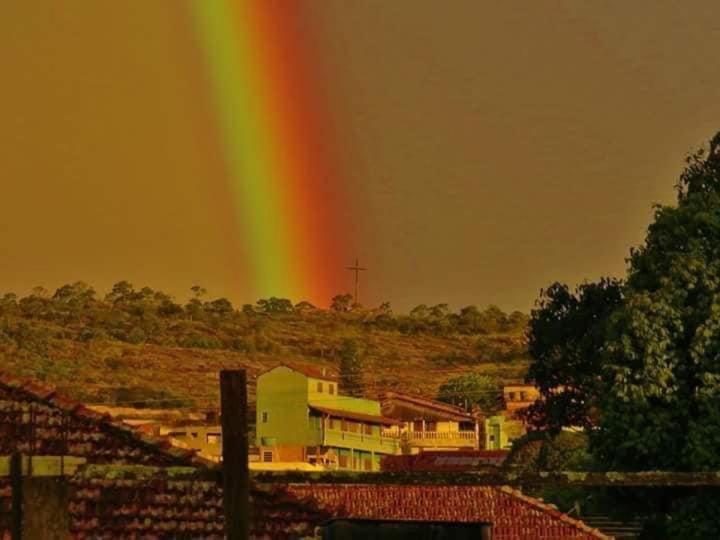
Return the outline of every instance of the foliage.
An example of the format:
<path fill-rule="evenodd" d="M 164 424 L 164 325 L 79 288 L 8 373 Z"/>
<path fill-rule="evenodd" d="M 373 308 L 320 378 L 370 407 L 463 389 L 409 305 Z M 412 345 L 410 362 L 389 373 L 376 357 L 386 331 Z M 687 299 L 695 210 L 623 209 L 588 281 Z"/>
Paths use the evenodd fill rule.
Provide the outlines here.
<path fill-rule="evenodd" d="M 343 294 L 334 296 L 331 300 L 331 304 L 330 309 L 336 312 L 347 312 L 351 311 L 353 300 L 353 296 L 349 294 Z"/>
<path fill-rule="evenodd" d="M 533 360 L 527 376 L 539 388 L 542 398 L 527 413 L 530 420 L 537 427 L 558 432 L 563 426 L 576 426 L 589 427 L 591 423 L 591 410 L 596 404 L 601 388 L 601 382 L 598 376 L 601 372 L 608 319 L 622 301 L 622 290 L 620 281 L 606 278 L 597 283 L 586 283 L 581 285 L 572 293 L 566 285 L 555 283 L 542 292 L 535 308 L 531 314 L 528 333 L 528 351 Z"/>
<path fill-rule="evenodd" d="M 578 471 L 587 470 L 591 463 L 591 457 L 588 452 L 588 440 L 587 435 L 581 432 L 562 431 L 557 433 L 535 431 L 529 433 L 523 437 L 514 441 L 511 451 L 503 466 L 508 469 L 521 473 L 536 473 L 544 471 Z"/>
<path fill-rule="evenodd" d="M 344 339 L 341 345 L 339 353 L 340 360 L 339 364 L 340 380 L 340 386 L 345 394 L 356 397 L 362 397 L 364 393 L 363 374 L 363 364 L 360 350 L 357 341 L 352 339 Z"/>
<path fill-rule="evenodd" d="M 501 407 L 501 397 L 502 393 L 500 385 L 490 377 L 475 372 L 471 372 L 451 379 L 441 385 L 438 391 L 437 400 L 464 407 L 469 411 L 476 407 L 488 415 L 495 414 Z"/>
<path fill-rule="evenodd" d="M 549 404 L 544 410 L 547 423 L 557 426 L 589 411 L 594 406 L 593 422 L 587 422 L 591 451 L 598 465 L 608 470 L 632 471 L 653 470 L 705 471 L 720 469 L 720 455 L 716 450 L 720 442 L 720 224 L 720 133 L 710 142 L 709 151 L 702 150 L 690 155 L 677 187 L 677 206 L 657 206 L 644 245 L 631 251 L 627 280 L 623 287 L 607 281 L 585 287 L 571 296 L 563 286 L 555 286 L 550 295 L 545 294 L 530 324 L 530 351 L 534 359 L 529 376 L 539 382 L 547 398 L 553 385 L 568 386 L 578 399 L 571 403 Z M 647 497 L 645 512 L 652 514 L 653 538 L 704 538 L 718 536 L 718 494 L 689 494 L 670 489 Z"/>

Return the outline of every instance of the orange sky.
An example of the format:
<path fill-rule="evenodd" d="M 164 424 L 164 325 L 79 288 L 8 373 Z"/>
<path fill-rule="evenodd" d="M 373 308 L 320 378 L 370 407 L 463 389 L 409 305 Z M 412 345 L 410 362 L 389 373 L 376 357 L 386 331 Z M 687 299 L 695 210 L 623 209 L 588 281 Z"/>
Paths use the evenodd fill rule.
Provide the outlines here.
<path fill-rule="evenodd" d="M 353 206 L 342 211 L 359 240 L 345 250 L 370 266 L 365 289 L 368 304 L 388 300 L 401 310 L 420 303 L 497 304 L 506 309 L 529 309 L 539 289 L 553 280 L 575 281 L 622 273 L 629 248 L 641 240 L 655 202 L 669 202 L 685 154 L 720 130 L 720 75 L 716 57 L 720 34 L 720 5 L 713 1 L 675 2 L 582 2 L 553 0 L 515 3 L 413 0 L 305 1 L 323 53 L 316 60 L 326 73 Z M 17 0 L 4 3 L 0 27 L 0 119 L 0 182 L 2 187 L 0 291 L 28 292 L 35 284 L 51 288 L 82 278 L 103 290 L 119 279 L 168 290 L 181 298 L 193 282 L 241 303 L 255 300 L 243 285 L 243 244 L 229 235 L 228 210 L 220 178 L 223 174 L 202 68 L 181 3 L 173 0 L 146 2 Z M 340 260 L 338 273 L 351 261 Z"/>

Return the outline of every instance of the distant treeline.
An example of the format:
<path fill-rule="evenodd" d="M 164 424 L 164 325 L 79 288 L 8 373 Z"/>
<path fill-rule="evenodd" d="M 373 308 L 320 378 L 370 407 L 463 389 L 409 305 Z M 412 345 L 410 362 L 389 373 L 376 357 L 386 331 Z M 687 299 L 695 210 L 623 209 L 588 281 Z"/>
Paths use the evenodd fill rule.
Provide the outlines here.
<path fill-rule="evenodd" d="M 333 298 L 330 309 L 319 309 L 307 302 L 293 304 L 289 299 L 271 297 L 237 308 L 226 298 L 207 299 L 207 291 L 199 286 L 191 287 L 191 299 L 183 305 L 166 293 L 146 287 L 138 289 L 125 280 L 115 284 L 104 297 L 100 297 L 92 287 L 82 281 L 62 286 L 52 293 L 38 286 L 25 298 L 9 293 L 0 297 L 0 342 L 11 337 L 15 342 L 36 341 L 32 327 L 21 321 L 42 321 L 55 324 L 55 338 L 83 341 L 110 339 L 133 343 L 153 343 L 165 346 L 208 348 L 221 348 L 251 352 L 274 352 L 273 345 L 263 338 L 261 330 L 270 319 L 305 320 L 323 326 L 338 324 L 411 334 L 454 335 L 523 334 L 528 317 L 518 311 L 508 315 L 494 305 L 482 310 L 474 306 L 464 307 L 456 313 L 450 311 L 446 304 L 431 306 L 419 305 L 408 314 L 394 315 L 388 302 L 376 308 L 366 308 L 353 304 L 351 295 L 338 295 Z"/>

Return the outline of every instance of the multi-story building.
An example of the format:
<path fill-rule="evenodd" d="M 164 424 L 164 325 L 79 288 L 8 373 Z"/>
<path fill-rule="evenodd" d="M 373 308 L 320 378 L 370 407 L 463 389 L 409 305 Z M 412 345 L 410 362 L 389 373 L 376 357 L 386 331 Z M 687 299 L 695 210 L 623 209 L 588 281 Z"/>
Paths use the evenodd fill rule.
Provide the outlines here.
<path fill-rule="evenodd" d="M 460 407 L 433 400 L 396 392 L 386 392 L 381 396 L 382 414 L 399 421 L 399 426 L 392 428 L 402 440 L 404 452 L 415 454 L 425 450 L 474 450 L 483 448 L 481 433 L 483 424 L 482 416 L 468 412 Z"/>
<path fill-rule="evenodd" d="M 531 384 L 519 383 L 514 384 L 508 384 L 503 387 L 503 397 L 505 404 L 506 412 L 515 414 L 526 409 L 541 397 L 538 388 Z"/>
<path fill-rule="evenodd" d="M 257 381 L 256 434 L 262 462 L 311 463 L 334 469 L 373 471 L 379 470 L 381 455 L 400 453 L 400 441 L 393 427 L 399 424 L 397 420 L 383 416 L 378 401 L 343 396 L 339 392 L 338 381 L 325 371 L 309 368 L 287 365 L 280 365 L 259 375 Z"/>

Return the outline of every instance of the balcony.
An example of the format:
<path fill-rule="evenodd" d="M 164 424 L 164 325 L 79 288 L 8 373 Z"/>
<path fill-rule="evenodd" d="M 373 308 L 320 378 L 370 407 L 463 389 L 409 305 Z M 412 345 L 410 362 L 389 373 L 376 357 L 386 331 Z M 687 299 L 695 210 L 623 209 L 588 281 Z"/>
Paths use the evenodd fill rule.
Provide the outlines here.
<path fill-rule="evenodd" d="M 401 436 L 402 440 L 412 446 L 425 447 L 439 447 L 478 448 L 478 438 L 475 431 L 404 431 Z"/>
<path fill-rule="evenodd" d="M 400 452 L 400 440 L 397 435 L 392 436 L 384 434 L 380 436 L 357 432 L 344 431 L 337 429 L 328 429 L 324 429 L 324 435 L 321 430 L 317 430 L 317 436 L 320 443 L 326 446 L 333 446 L 343 448 L 351 448 L 357 450 L 371 451 L 380 454 L 396 454 Z"/>

